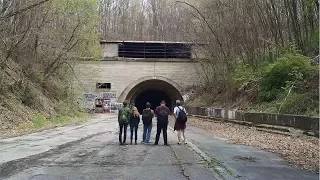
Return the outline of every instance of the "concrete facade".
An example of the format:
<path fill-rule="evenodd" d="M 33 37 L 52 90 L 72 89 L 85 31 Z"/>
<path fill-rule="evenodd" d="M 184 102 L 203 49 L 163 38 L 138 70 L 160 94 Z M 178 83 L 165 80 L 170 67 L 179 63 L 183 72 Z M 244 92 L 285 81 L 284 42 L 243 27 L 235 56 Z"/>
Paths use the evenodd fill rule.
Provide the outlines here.
<path fill-rule="evenodd" d="M 159 87 L 151 87 L 154 88 L 160 88 L 166 84 L 178 90 L 181 94 L 181 96 L 192 87 L 198 85 L 200 80 L 199 73 L 199 68 L 197 63 L 189 61 L 173 62 L 169 61 L 165 62 L 154 61 L 150 60 L 146 61 L 128 61 L 118 60 L 116 61 L 84 61 L 76 65 L 76 73 L 81 82 L 81 89 L 86 93 L 98 94 L 105 92 L 111 92 L 116 93 L 116 97 L 114 100 L 120 102 L 127 99 L 127 96 L 131 90 L 137 86 L 138 84 L 148 80 L 152 80 L 155 82 L 155 86 L 159 85 Z M 96 89 L 96 83 L 111 83 L 111 89 Z M 162 83 L 156 83 L 156 80 L 162 81 Z M 74 82 L 76 83 L 80 84 L 79 82 Z"/>
<path fill-rule="evenodd" d="M 118 55 L 118 44 L 104 44 L 102 45 L 103 49 L 103 57 L 117 57 Z"/>
<path fill-rule="evenodd" d="M 81 61 L 76 66 L 75 71 L 78 78 L 75 82 L 82 90 L 84 94 L 84 108 L 91 109 L 96 109 L 97 102 L 101 108 L 99 100 L 116 102 L 120 103 L 125 100 L 130 101 L 131 104 L 135 104 L 135 101 L 151 91 L 158 93 L 147 96 L 156 102 L 152 103 L 157 105 L 160 101 L 154 97 L 163 98 L 163 100 L 169 101 L 169 107 L 178 99 L 182 100 L 189 96 L 185 94 L 190 91 L 200 83 L 200 66 L 197 60 L 202 57 L 201 47 L 184 42 L 133 42 L 109 42 L 101 41 L 104 59 L 100 61 Z M 175 47 L 184 46 L 190 47 L 190 58 L 181 59 L 178 55 L 176 58 L 164 58 L 157 54 L 167 52 L 167 49 L 160 49 L 166 47 L 164 43 L 169 43 Z M 149 58 L 139 58 L 119 57 L 120 51 L 123 53 L 124 48 L 120 49 L 120 44 L 129 43 L 128 50 L 131 54 L 142 53 L 149 54 Z M 97 88 L 104 83 L 108 83 L 108 85 L 104 84 L 104 88 Z M 155 58 L 150 58 L 150 53 L 153 53 Z M 172 49 L 169 49 L 168 52 L 172 53 Z M 186 50 L 182 48 L 181 51 Z"/>

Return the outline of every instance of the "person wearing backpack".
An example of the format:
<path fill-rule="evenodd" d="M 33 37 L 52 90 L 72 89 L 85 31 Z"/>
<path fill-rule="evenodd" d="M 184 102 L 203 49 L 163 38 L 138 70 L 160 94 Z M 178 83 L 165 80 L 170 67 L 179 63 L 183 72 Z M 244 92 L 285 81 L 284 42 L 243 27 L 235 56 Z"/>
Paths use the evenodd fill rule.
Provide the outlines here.
<path fill-rule="evenodd" d="M 157 130 L 156 139 L 154 145 L 158 145 L 159 140 L 161 131 L 163 131 L 164 145 L 168 146 L 167 139 L 167 135 L 168 119 L 168 115 L 170 114 L 170 110 L 169 109 L 166 105 L 166 102 L 163 100 L 162 99 L 160 106 L 157 107 L 155 111 L 155 114 L 157 118 Z"/>
<path fill-rule="evenodd" d="M 183 143 L 186 144 L 185 129 L 186 129 L 187 115 L 185 108 L 181 106 L 181 102 L 178 100 L 177 99 L 176 104 L 177 105 L 174 109 L 174 115 L 175 121 L 174 130 L 177 131 L 178 139 L 178 144 L 180 144 L 182 143 L 181 138 L 181 132 L 183 136 Z"/>
<path fill-rule="evenodd" d="M 120 109 L 118 115 L 118 121 L 120 129 L 119 136 L 119 141 L 120 145 L 126 145 L 127 128 L 130 118 L 130 109 L 126 106 L 128 105 L 126 101 L 124 102 L 123 103 L 123 108 Z M 122 132 L 124 132 L 124 137 L 122 142 L 122 140 Z"/>
<path fill-rule="evenodd" d="M 140 115 L 137 108 L 133 106 L 132 111 L 130 118 L 130 134 L 131 132 L 130 139 L 130 145 L 132 145 L 133 137 L 134 132 L 135 134 L 135 145 L 137 145 L 137 136 L 138 126 L 140 122 Z"/>
<path fill-rule="evenodd" d="M 145 144 L 149 144 L 150 142 L 149 143 L 152 127 L 152 120 L 154 116 L 154 112 L 151 108 L 150 110 L 151 105 L 148 101 L 146 104 L 146 109 L 144 109 L 142 113 L 143 129 L 143 141 L 141 141 Z"/>

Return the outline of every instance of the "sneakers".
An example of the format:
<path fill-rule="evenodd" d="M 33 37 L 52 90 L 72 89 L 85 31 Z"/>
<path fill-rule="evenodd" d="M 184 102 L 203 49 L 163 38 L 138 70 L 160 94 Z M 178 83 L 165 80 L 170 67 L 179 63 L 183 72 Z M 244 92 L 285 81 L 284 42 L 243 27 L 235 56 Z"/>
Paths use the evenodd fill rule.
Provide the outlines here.
<path fill-rule="evenodd" d="M 148 145 L 153 144 L 150 142 L 146 142 L 148 143 L 144 143 Z"/>
<path fill-rule="evenodd" d="M 180 142 L 176 143 L 179 145 L 183 144 L 187 144 L 187 142 L 185 141 Z"/>

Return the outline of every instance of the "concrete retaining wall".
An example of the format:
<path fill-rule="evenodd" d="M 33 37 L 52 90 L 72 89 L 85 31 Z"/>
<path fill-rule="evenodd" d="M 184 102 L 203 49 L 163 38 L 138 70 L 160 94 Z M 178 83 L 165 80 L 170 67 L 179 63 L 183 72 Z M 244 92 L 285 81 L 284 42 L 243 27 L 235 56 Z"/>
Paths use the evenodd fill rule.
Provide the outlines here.
<path fill-rule="evenodd" d="M 196 115 L 212 117 L 225 119 L 242 121 L 251 122 L 254 124 L 265 124 L 291 127 L 304 130 L 319 130 L 319 118 L 315 118 L 306 116 L 294 115 L 280 114 L 258 113 L 252 113 L 239 111 L 235 111 L 217 108 L 192 107 L 185 107 L 190 115 Z"/>

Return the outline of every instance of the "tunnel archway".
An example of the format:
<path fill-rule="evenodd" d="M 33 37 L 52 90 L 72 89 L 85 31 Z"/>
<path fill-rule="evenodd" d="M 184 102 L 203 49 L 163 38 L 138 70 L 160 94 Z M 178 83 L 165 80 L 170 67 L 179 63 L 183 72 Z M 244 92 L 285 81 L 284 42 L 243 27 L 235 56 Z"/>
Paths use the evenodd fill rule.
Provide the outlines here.
<path fill-rule="evenodd" d="M 161 100 L 165 100 L 169 108 L 172 109 L 172 108 L 174 104 L 175 100 L 182 100 L 182 97 L 180 93 L 180 87 L 174 82 L 173 81 L 166 78 L 161 78 L 160 80 L 159 76 L 157 79 L 153 78 L 154 79 L 141 79 L 136 82 L 132 84 L 127 88 L 127 92 L 125 91 L 120 95 L 123 96 L 118 99 L 124 99 L 130 102 L 136 106 L 139 110 L 141 112 L 145 107 L 146 102 L 150 102 L 151 104 L 151 108 L 154 109 L 160 104 Z"/>

